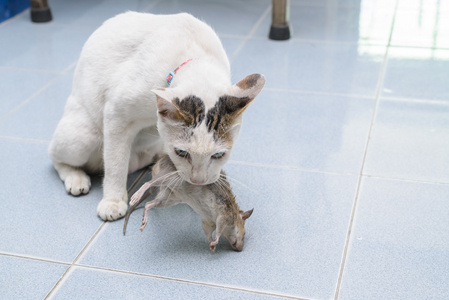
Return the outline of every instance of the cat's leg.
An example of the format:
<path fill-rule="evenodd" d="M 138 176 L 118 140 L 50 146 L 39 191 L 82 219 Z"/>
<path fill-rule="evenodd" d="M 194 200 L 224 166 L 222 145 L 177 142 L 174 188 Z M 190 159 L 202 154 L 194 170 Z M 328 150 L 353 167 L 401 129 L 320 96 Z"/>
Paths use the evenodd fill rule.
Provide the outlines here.
<path fill-rule="evenodd" d="M 133 143 L 128 172 L 132 173 L 138 170 L 147 166 L 156 160 L 157 156 L 162 153 L 163 147 L 163 143 L 161 139 L 158 134 L 156 126 L 154 126 L 140 131 L 136 137 Z"/>
<path fill-rule="evenodd" d="M 126 186 L 132 143 L 140 129 L 136 123 L 123 120 L 116 115 L 105 116 L 104 125 L 104 153 L 103 151 L 104 167 L 103 198 L 97 206 L 97 215 L 104 220 L 112 221 L 125 216 L 128 205 L 128 196 Z"/>
<path fill-rule="evenodd" d="M 58 173 L 61 179 L 64 183 L 66 191 L 74 196 L 77 196 L 81 194 L 87 194 L 89 191 L 91 186 L 91 182 L 90 178 L 82 169 L 73 167 L 67 164 L 54 162 L 54 166 Z"/>
<path fill-rule="evenodd" d="M 90 178 L 82 168 L 89 160 L 92 154 L 99 145 L 98 141 L 102 139 L 95 127 L 81 110 L 71 113 L 66 113 L 60 121 L 56 129 L 48 150 L 50 156 L 53 161 L 54 166 L 65 186 L 67 192 L 75 196 L 88 193 L 90 189 L 91 183 Z"/>

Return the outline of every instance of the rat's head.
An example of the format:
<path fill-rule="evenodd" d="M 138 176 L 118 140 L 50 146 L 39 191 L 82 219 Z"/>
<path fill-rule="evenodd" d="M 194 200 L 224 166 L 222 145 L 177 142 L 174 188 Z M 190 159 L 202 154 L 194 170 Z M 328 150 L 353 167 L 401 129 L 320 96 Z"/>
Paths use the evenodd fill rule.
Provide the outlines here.
<path fill-rule="evenodd" d="M 246 77 L 238 83 L 230 87 L 202 89 L 197 91 L 187 90 L 181 87 L 152 90 L 157 96 L 158 118 L 158 130 L 165 144 L 166 151 L 172 160 L 182 179 L 192 184 L 201 185 L 210 184 L 218 180 L 222 166 L 228 159 L 239 132 L 242 119 L 242 113 L 258 94 L 265 83 L 264 75 L 254 74 Z"/>
<path fill-rule="evenodd" d="M 227 228 L 223 231 L 223 235 L 228 241 L 234 250 L 238 251 L 242 251 L 244 246 L 245 229 L 244 226 L 246 220 L 252 215 L 253 209 L 245 212 L 241 210 L 238 215 L 237 218 L 232 226 L 227 226 Z"/>

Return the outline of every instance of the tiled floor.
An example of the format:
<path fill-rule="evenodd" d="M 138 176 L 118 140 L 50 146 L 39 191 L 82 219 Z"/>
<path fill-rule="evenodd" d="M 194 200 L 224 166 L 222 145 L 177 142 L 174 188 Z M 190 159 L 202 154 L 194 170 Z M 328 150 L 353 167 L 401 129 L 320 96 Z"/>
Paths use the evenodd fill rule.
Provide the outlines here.
<path fill-rule="evenodd" d="M 28 11 L 0 24 L 0 201 L 2 208 L 0 223 L 0 299 L 254 299 L 285 298 L 319 299 L 449 299 L 449 0 L 318 0 L 291 0 L 292 40 L 277 43 L 267 39 L 271 15 L 270 0 L 196 0 L 92 1 L 50 0 L 54 20 L 47 24 L 31 24 Z M 91 32 L 109 17 L 127 10 L 167 13 L 188 11 L 211 24 L 219 34 L 232 61 L 234 82 L 253 72 L 265 73 L 267 86 L 245 114 L 245 121 L 231 161 L 225 166 L 242 209 L 254 208 L 254 214 L 247 222 L 247 235 L 244 252 L 236 253 L 222 240 L 215 255 L 210 253 L 197 215 L 188 207 L 180 206 L 152 211 L 149 225 L 143 233 L 138 230 L 142 209 L 131 216 L 126 237 L 122 233 L 123 220 L 105 224 L 96 215 L 96 206 L 101 197 L 101 177 L 94 178 L 92 192 L 79 198 L 67 195 L 47 156 L 46 149 L 70 91 L 73 72 L 81 47 Z M 130 186 L 139 174 L 129 176 Z"/>

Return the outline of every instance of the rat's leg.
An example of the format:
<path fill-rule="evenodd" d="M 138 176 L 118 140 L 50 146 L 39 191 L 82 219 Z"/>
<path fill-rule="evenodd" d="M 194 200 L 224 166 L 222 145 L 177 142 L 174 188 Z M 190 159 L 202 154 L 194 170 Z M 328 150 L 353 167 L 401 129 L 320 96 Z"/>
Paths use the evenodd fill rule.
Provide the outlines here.
<path fill-rule="evenodd" d="M 211 252 L 214 253 L 220 237 L 226 225 L 226 221 L 223 217 L 219 216 L 216 221 L 215 239 L 211 241 L 209 245 L 210 247 Z"/>
<path fill-rule="evenodd" d="M 143 231 L 148 221 L 148 214 L 150 209 L 158 206 L 158 203 L 154 200 L 147 203 L 146 203 L 143 215 L 142 223 L 140 229 L 140 231 Z"/>
<path fill-rule="evenodd" d="M 171 191 L 163 190 L 165 191 L 160 191 L 154 200 L 147 203 L 146 203 L 141 226 L 139 231 L 143 231 L 148 221 L 148 214 L 150 209 L 155 208 L 159 208 L 168 207 L 172 206 L 181 202 L 181 201 L 182 200 L 177 198 L 172 195 L 170 197 Z"/>
<path fill-rule="evenodd" d="M 169 183 L 170 179 L 174 176 L 178 176 L 177 171 L 173 172 L 169 172 L 169 170 L 160 170 L 160 164 L 161 160 L 159 160 L 155 165 L 153 168 L 153 179 L 147 182 L 141 186 L 141 188 L 132 195 L 129 205 L 134 206 L 140 204 L 142 200 L 141 199 L 144 194 L 149 188 L 154 187 L 158 187 L 164 185 L 165 183 Z"/>
<path fill-rule="evenodd" d="M 202 227 L 205 234 L 209 241 L 210 242 L 212 242 L 213 241 L 212 234 L 216 227 L 214 223 L 208 220 L 206 220 L 202 219 Z"/>
<path fill-rule="evenodd" d="M 142 197 L 147 190 L 154 184 L 154 180 L 150 180 L 142 185 L 139 189 L 139 190 L 135 192 L 132 196 L 130 201 L 129 204 L 132 207 L 134 207 L 140 204 L 142 200 Z"/>
<path fill-rule="evenodd" d="M 129 219 L 130 215 L 139 204 L 151 195 L 152 191 L 153 192 L 155 191 L 150 190 L 150 193 L 145 196 L 147 197 L 142 197 L 144 193 L 143 191 L 142 196 L 137 197 L 136 199 L 132 199 L 132 201 L 130 201 L 130 206 L 126 214 L 124 224 L 123 230 L 123 234 L 125 235 L 127 226 Z M 150 186 L 146 187 L 145 188 L 146 191 L 148 188 L 152 188 L 151 185 L 152 181 L 150 181 L 146 183 L 143 185 L 147 184 Z M 132 196 L 134 197 L 136 194 L 136 193 Z M 143 188 L 143 187 L 144 186 L 140 187 Z"/>

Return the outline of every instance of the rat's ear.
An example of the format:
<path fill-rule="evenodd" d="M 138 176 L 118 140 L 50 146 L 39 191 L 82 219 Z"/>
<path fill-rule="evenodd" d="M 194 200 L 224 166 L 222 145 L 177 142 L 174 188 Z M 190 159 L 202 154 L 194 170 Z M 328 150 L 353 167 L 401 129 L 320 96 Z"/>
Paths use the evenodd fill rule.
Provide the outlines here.
<path fill-rule="evenodd" d="M 249 210 L 245 212 L 244 211 L 240 211 L 240 216 L 242 217 L 243 221 L 244 221 L 249 218 L 252 214 L 254 209 L 250 209 L 252 210 Z"/>

